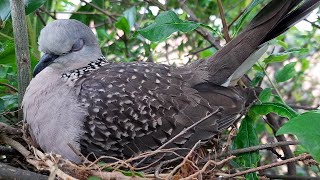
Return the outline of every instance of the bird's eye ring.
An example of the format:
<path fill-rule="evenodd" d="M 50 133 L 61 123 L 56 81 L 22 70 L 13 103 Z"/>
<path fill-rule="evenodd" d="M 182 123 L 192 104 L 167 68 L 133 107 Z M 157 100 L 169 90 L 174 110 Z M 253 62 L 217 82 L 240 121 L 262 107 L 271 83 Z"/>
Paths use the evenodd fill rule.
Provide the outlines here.
<path fill-rule="evenodd" d="M 84 40 L 82 39 L 78 39 L 73 45 L 70 51 L 72 52 L 81 50 L 83 48 L 84 44 Z"/>

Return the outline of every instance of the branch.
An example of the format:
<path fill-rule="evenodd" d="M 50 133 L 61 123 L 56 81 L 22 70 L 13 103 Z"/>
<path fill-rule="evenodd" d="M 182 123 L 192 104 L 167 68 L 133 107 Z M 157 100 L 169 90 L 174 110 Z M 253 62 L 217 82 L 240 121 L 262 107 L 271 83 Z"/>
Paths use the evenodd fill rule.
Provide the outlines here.
<path fill-rule="evenodd" d="M 18 85 L 18 98 L 19 106 L 20 106 L 26 89 L 30 81 L 30 77 L 31 73 L 30 68 L 30 59 L 28 43 L 28 36 L 25 15 L 25 11 L 24 4 L 22 0 L 10 0 L 11 15 L 12 19 L 12 24 L 14 36 L 15 52 L 17 69 Z M 18 119 L 22 121 L 22 113 L 20 110 Z"/>
<path fill-rule="evenodd" d="M 196 29 L 197 33 L 199 34 L 212 45 L 217 49 L 221 49 L 221 47 L 218 41 L 219 40 L 214 39 L 212 35 L 207 30 L 202 27 L 200 27 Z M 180 7 L 191 17 L 187 18 L 192 21 L 199 22 L 200 22 L 198 18 L 195 15 L 184 3 L 184 1 L 180 0 L 179 1 Z"/>
<path fill-rule="evenodd" d="M 13 167 L 2 163 L 0 163 L 0 179 L 32 179 L 43 180 L 47 180 L 48 178 L 49 177 L 41 174 L 39 174 L 29 171 L 18 168 Z"/>
<path fill-rule="evenodd" d="M 98 11 L 109 17 L 111 19 L 113 20 L 111 21 L 116 21 L 116 20 L 115 16 L 114 18 L 112 14 L 108 12 L 94 4 L 89 2 L 87 2 L 84 0 L 80 0 L 80 1 L 85 3 L 89 5 Z"/>
<path fill-rule="evenodd" d="M 4 133 L 14 135 L 22 135 L 22 130 L 17 128 L 14 128 L 4 123 L 0 122 L 0 133 Z"/>
<path fill-rule="evenodd" d="M 275 135 L 277 131 L 280 127 L 279 122 L 275 119 L 273 115 L 269 113 L 269 114 L 266 115 L 267 119 L 267 123 L 269 124 L 272 129 L 276 139 L 280 142 L 283 141 L 287 141 L 284 135 L 275 136 L 277 135 Z M 281 148 L 283 152 L 286 159 L 294 157 L 294 156 L 289 146 L 282 146 Z M 296 173 L 296 168 L 295 163 L 288 163 L 288 174 L 291 175 L 295 175 Z"/>
<path fill-rule="evenodd" d="M 260 171 L 266 169 L 268 169 L 274 167 L 283 165 L 289 163 L 293 163 L 298 161 L 302 161 L 308 159 L 312 158 L 311 157 L 309 154 L 302 154 L 300 155 L 292 158 L 277 162 L 265 165 L 250 169 L 240 172 L 224 176 L 226 177 L 224 178 L 231 178 L 237 176 L 241 176 L 250 173 Z"/>
<path fill-rule="evenodd" d="M 4 86 L 15 92 L 18 92 L 18 89 L 17 89 L 13 86 L 9 84 L 0 82 L 0 86 Z"/>
<path fill-rule="evenodd" d="M 281 141 L 283 142 L 278 142 L 266 144 L 259 145 L 245 148 L 233 150 L 222 154 L 218 156 L 218 158 L 230 155 L 235 155 L 250 152 L 272 148 L 278 147 L 292 145 L 296 145 L 300 143 L 297 141 Z"/>
<path fill-rule="evenodd" d="M 222 32 L 223 30 L 224 37 L 227 43 L 231 41 L 231 39 L 228 32 L 228 26 L 226 22 L 223 9 L 221 0 L 217 0 L 219 11 L 222 22 L 223 27 Z"/>

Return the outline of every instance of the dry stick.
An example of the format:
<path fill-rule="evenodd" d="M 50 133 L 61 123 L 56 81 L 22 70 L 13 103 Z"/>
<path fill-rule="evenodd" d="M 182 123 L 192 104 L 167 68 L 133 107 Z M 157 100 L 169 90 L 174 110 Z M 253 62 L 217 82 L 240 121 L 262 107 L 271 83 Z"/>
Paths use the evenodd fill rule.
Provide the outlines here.
<path fill-rule="evenodd" d="M 14 135 L 22 135 L 22 130 L 17 128 L 12 127 L 4 123 L 0 122 L 0 133 L 5 132 L 3 133 Z"/>
<path fill-rule="evenodd" d="M 191 175 L 185 178 L 184 178 L 180 180 L 185 180 L 192 179 L 198 176 L 199 175 L 204 173 L 209 166 L 209 165 L 213 164 L 217 166 L 219 166 L 226 163 L 227 162 L 236 157 L 237 156 L 231 156 L 221 161 L 217 162 L 213 161 L 215 160 L 210 160 L 204 165 L 202 169 Z"/>
<path fill-rule="evenodd" d="M 273 148 L 281 146 L 296 145 L 300 143 L 297 141 L 284 141 L 280 142 L 277 142 L 273 143 L 265 144 L 254 146 L 249 147 L 235 150 L 230 151 L 222 154 L 216 157 L 218 158 L 230 155 L 235 155 L 239 154 L 244 153 L 255 151 L 271 148 Z"/>
<path fill-rule="evenodd" d="M 228 26 L 225 19 L 224 12 L 222 5 L 222 4 L 221 0 L 217 0 L 219 11 L 222 22 L 223 27 L 222 32 L 223 30 L 224 37 L 226 41 L 226 42 L 230 42 L 231 40 L 231 39 L 228 32 Z"/>
<path fill-rule="evenodd" d="M 176 139 L 182 135 L 204 121 L 220 110 L 218 108 L 217 110 L 211 113 L 198 121 L 190 126 L 186 128 L 185 128 L 179 133 L 168 141 L 158 148 L 155 150 L 158 151 L 162 149 L 166 146 L 171 143 Z M 136 166 L 140 165 L 141 163 L 145 161 L 147 157 L 146 157 L 140 161 Z"/>
<path fill-rule="evenodd" d="M 103 9 L 92 3 L 88 2 L 87 2 L 84 0 L 80 0 L 80 1 L 85 3 L 91 6 L 98 11 L 104 14 L 114 21 L 116 21 L 116 19 L 117 18 L 113 17 L 113 15 Z"/>
<path fill-rule="evenodd" d="M 23 0 L 10 0 L 11 15 L 12 19 L 12 23 L 14 35 L 16 63 L 17 67 L 18 87 L 18 98 L 19 106 L 20 106 L 26 89 L 30 81 L 30 77 L 31 73 L 30 68 L 30 57 L 29 52 L 27 27 L 26 23 L 25 14 L 25 10 Z M 18 115 L 18 119 L 21 120 L 23 119 L 22 115 L 22 111 L 19 111 Z"/>
<path fill-rule="evenodd" d="M 283 165 L 289 163 L 297 162 L 298 161 L 302 161 L 308 159 L 309 159 L 312 157 L 308 154 L 302 154 L 300 155 L 292 158 L 277 162 L 265 165 L 250 169 L 240 172 L 228 175 L 227 174 L 225 178 L 231 178 L 237 176 L 242 176 L 242 175 L 258 171 L 271 168 L 274 167 Z"/>
<path fill-rule="evenodd" d="M 184 158 L 182 162 L 173 169 L 166 178 L 167 180 L 171 178 L 176 171 L 180 168 L 187 162 L 189 157 L 191 156 L 195 149 L 199 145 L 201 141 L 199 140 L 193 147 L 189 152 Z"/>

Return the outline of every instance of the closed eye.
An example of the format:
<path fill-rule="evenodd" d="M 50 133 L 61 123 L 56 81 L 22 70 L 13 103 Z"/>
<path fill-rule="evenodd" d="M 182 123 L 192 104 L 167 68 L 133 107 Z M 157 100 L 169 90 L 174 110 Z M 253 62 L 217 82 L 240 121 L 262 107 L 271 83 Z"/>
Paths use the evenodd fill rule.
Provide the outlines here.
<path fill-rule="evenodd" d="M 84 40 L 82 39 L 78 39 L 73 45 L 70 51 L 71 52 L 73 52 L 78 51 L 82 49 L 84 45 Z"/>

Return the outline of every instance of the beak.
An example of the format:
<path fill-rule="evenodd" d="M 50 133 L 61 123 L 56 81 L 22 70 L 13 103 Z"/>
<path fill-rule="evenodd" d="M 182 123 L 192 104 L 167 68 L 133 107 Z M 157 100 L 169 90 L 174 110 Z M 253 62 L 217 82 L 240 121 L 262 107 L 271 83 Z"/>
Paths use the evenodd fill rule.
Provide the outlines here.
<path fill-rule="evenodd" d="M 33 71 L 33 77 L 34 77 L 39 73 L 45 68 L 54 62 L 55 59 L 59 57 L 58 55 L 46 54 L 44 54 L 41 58 L 37 65 L 35 67 Z"/>

